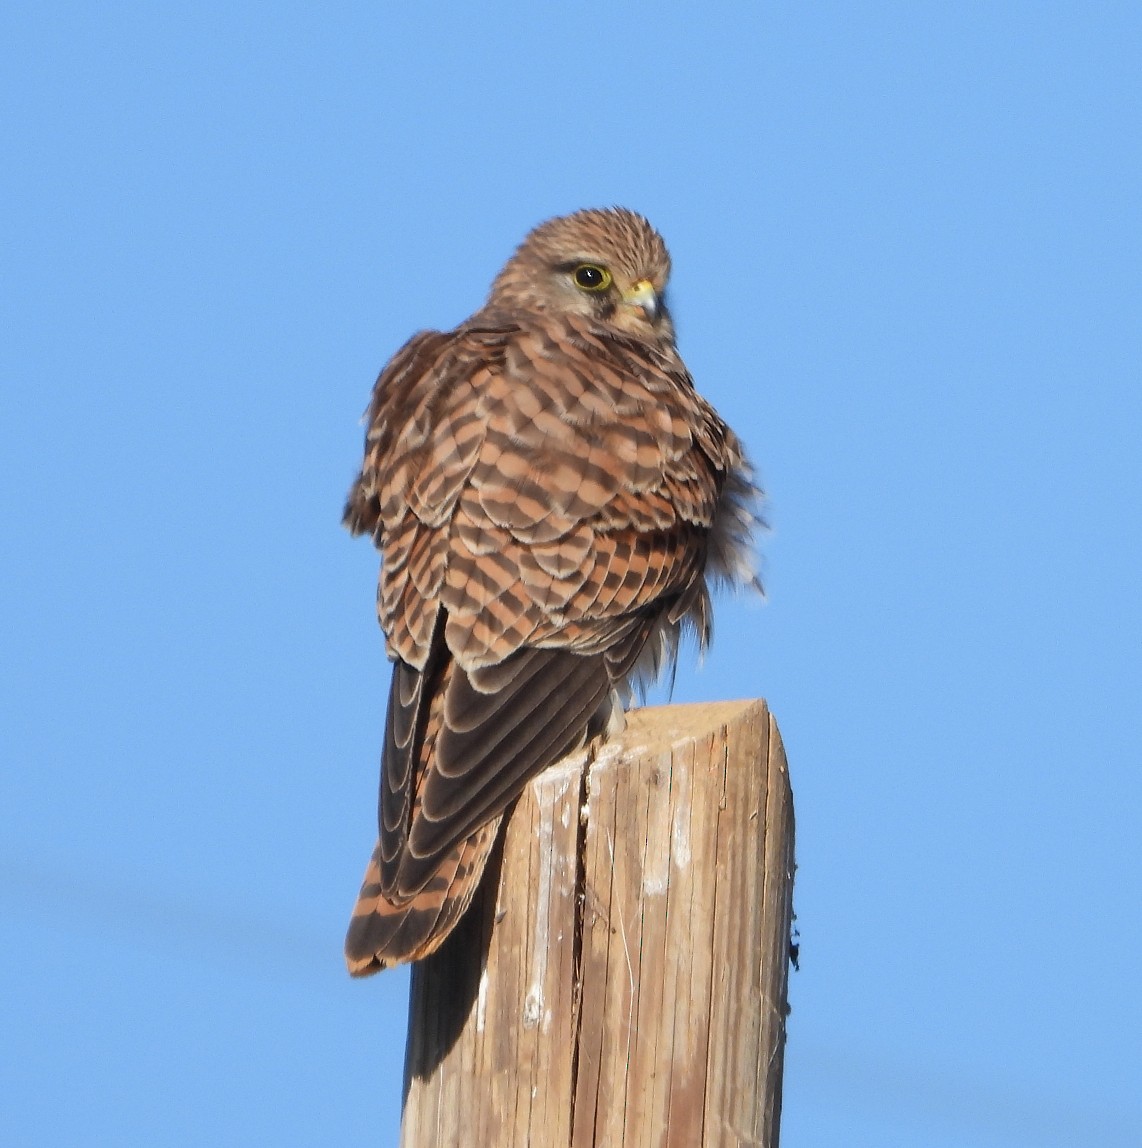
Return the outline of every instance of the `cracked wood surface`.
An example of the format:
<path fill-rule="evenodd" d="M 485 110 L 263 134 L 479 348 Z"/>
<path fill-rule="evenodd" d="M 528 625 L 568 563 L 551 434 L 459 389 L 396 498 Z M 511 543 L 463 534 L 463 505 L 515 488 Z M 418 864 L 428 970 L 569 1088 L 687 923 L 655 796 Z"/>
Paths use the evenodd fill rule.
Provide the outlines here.
<path fill-rule="evenodd" d="M 570 756 L 532 782 L 511 815 L 500 861 L 494 860 L 474 908 L 442 949 L 412 969 L 402 1148 L 643 1148 L 756 1145 L 775 1148 L 778 1142 L 793 874 L 793 810 L 785 756 L 776 725 L 762 700 L 643 709 L 630 712 L 625 732 L 600 747 Z"/>

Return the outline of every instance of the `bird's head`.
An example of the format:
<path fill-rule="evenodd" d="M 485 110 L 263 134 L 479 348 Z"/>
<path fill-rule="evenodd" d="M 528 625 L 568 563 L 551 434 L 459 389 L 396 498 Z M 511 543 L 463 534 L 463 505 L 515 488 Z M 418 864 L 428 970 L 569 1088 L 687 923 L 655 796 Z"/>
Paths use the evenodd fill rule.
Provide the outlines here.
<path fill-rule="evenodd" d="M 670 258 L 661 236 L 643 216 L 622 208 L 584 210 L 546 221 L 531 231 L 494 281 L 487 306 L 492 309 L 581 316 L 630 335 L 653 340 L 673 339 L 673 328 L 664 297 L 670 270 Z"/>

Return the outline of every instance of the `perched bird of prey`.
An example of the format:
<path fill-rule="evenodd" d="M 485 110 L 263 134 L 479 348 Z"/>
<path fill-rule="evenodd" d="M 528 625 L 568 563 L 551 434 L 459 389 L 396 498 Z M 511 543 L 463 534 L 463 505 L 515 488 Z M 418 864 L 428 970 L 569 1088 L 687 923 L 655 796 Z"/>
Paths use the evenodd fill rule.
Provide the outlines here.
<path fill-rule="evenodd" d="M 426 956 L 439 946 L 471 902 L 505 811 L 534 776 L 592 736 L 616 727 L 632 690 L 674 658 L 681 628 L 692 627 L 702 647 L 710 637 L 709 581 L 756 584 L 751 537 L 758 495 L 739 440 L 698 392 L 678 353 L 665 295 L 671 260 L 660 234 L 639 214 L 616 208 L 580 211 L 536 226 L 495 278 L 486 305 L 452 331 L 414 334 L 381 373 L 368 408 L 364 462 L 348 496 L 343 522 L 354 535 L 370 534 L 382 555 L 377 608 L 393 670 L 384 738 L 379 805 L 379 837 L 348 929 L 345 958 L 354 976 Z"/>

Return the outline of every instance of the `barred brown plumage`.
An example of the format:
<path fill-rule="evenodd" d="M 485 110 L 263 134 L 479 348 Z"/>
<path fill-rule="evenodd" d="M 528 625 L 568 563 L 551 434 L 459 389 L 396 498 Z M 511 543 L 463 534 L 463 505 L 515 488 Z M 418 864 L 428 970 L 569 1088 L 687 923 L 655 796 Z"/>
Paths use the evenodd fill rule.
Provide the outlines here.
<path fill-rule="evenodd" d="M 505 811 L 532 777 L 609 724 L 636 686 L 674 657 L 681 626 L 692 626 L 702 647 L 710 635 L 709 579 L 756 585 L 751 536 L 760 496 L 738 439 L 697 391 L 677 351 L 664 293 L 671 265 L 663 240 L 642 216 L 616 208 L 576 212 L 534 228 L 497 277 L 485 307 L 452 331 L 415 334 L 380 373 L 368 411 L 364 462 L 347 500 L 343 521 L 354 534 L 370 533 L 382 554 L 377 611 L 394 666 L 382 762 L 378 841 L 348 931 L 345 957 L 354 976 L 428 955 L 442 942 L 472 899 Z M 601 290 L 598 275 L 573 275 L 585 263 L 609 276 Z"/>

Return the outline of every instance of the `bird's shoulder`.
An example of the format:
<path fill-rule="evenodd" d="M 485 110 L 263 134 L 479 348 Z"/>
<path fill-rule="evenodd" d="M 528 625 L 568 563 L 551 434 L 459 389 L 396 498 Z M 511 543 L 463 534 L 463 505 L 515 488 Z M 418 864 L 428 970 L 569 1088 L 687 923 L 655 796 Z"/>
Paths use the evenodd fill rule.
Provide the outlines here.
<path fill-rule="evenodd" d="M 515 329 L 509 324 L 475 326 L 469 322 L 449 331 L 423 330 L 413 335 L 391 358 L 377 377 L 363 421 L 366 429 L 364 455 L 359 473 L 350 490 L 344 509 L 343 523 L 355 535 L 380 532 L 383 523 L 382 488 L 387 486 L 391 494 L 399 494 L 400 483 L 393 484 L 392 475 L 411 474 L 418 459 L 430 446 L 436 430 L 454 406 L 459 392 L 470 395 L 479 375 L 501 370 L 505 346 Z"/>

